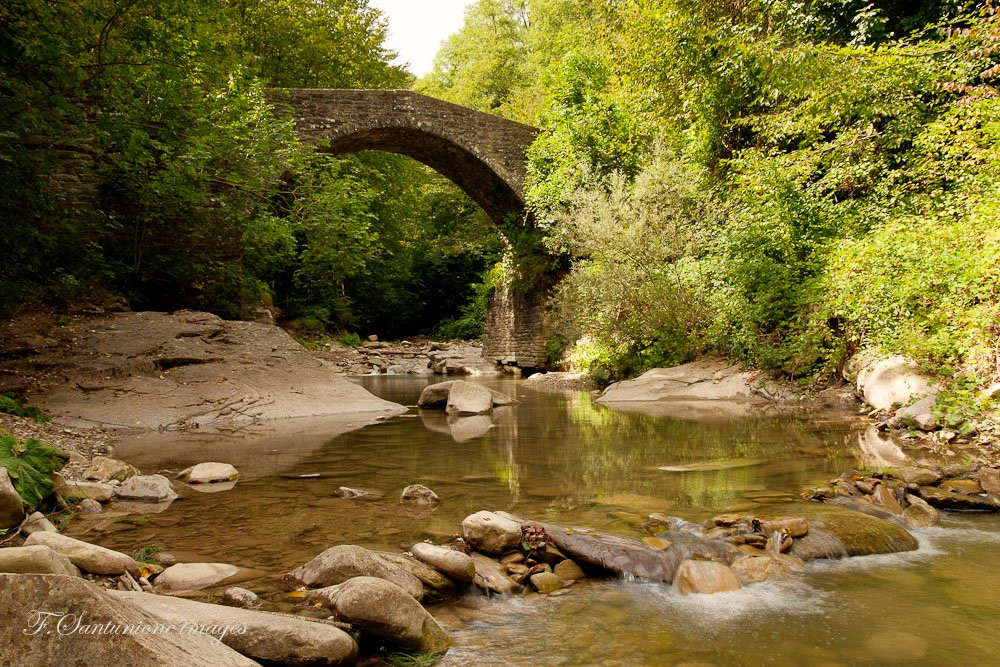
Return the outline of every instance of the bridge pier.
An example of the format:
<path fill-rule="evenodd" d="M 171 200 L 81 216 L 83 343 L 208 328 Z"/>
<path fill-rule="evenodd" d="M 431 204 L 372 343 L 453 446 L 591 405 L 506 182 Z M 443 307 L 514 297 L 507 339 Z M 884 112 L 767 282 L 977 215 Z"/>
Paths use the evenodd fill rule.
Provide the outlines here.
<path fill-rule="evenodd" d="M 496 288 L 492 295 L 484 324 L 483 345 L 483 357 L 505 366 L 515 366 L 524 370 L 543 369 L 548 365 L 546 344 L 553 334 L 548 308 L 549 295 L 555 283 L 555 277 L 545 277 L 529 289 L 516 284 L 505 284 Z"/>

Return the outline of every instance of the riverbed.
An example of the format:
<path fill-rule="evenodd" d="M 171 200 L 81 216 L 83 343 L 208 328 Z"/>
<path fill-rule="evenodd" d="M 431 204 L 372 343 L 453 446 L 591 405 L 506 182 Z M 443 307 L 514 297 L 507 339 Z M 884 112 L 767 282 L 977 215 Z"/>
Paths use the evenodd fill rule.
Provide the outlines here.
<path fill-rule="evenodd" d="M 148 472 L 173 471 L 204 460 L 226 460 L 243 472 L 234 489 L 213 494 L 188 491 L 161 513 L 115 517 L 112 513 L 76 523 L 70 532 L 125 552 L 153 544 L 185 560 L 230 562 L 262 573 L 246 585 L 274 602 L 291 603 L 277 587 L 277 577 L 331 546 L 348 543 L 381 550 L 402 550 L 420 540 L 443 540 L 458 532 L 463 517 L 480 509 L 501 510 L 554 523 L 640 537 L 644 518 L 653 511 L 699 522 L 722 512 L 744 512 L 797 502 L 801 489 L 870 462 L 859 445 L 867 425 L 853 414 L 813 412 L 710 421 L 690 421 L 619 412 L 597 405 L 587 393 L 550 394 L 533 391 L 514 379 L 482 382 L 519 399 L 518 406 L 498 409 L 493 416 L 448 421 L 441 412 L 415 410 L 350 431 L 343 425 L 278 425 L 269 436 L 161 434 L 122 443 L 116 454 Z M 787 582 L 751 585 L 737 592 L 681 598 L 664 585 L 619 581 L 585 581 L 550 596 L 489 598 L 473 593 L 430 609 L 457 641 L 441 665 L 721 665 L 992 664 L 1000 647 L 1000 519 L 996 515 L 950 514 L 941 527 L 918 530 L 919 551 L 819 563 Z M 412 406 L 429 379 L 373 375 L 356 380 L 381 398 Z M 435 510 L 409 509 L 398 502 L 403 486 L 424 483 L 442 498 Z M 363 500 L 336 497 L 342 485 L 372 493 Z"/>

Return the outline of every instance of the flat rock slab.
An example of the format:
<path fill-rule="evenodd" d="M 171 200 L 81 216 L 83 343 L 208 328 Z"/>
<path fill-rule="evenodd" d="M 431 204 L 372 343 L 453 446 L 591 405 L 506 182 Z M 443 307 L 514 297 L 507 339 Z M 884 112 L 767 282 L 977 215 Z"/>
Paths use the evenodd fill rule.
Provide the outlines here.
<path fill-rule="evenodd" d="M 56 330 L 57 344 L 22 359 L 5 360 L 0 366 L 7 372 L 28 373 L 38 363 L 48 364 L 55 370 L 28 399 L 65 423 L 142 430 L 197 426 L 199 431 L 243 428 L 274 419 L 368 413 L 382 415 L 403 414 L 405 407 L 378 398 L 359 385 L 345 379 L 313 357 L 280 328 L 266 324 L 224 320 L 212 314 L 194 311 L 180 311 L 172 313 L 146 312 L 117 313 L 107 316 L 74 318 Z"/>
<path fill-rule="evenodd" d="M 264 612 L 198 602 L 174 597 L 134 592 L 111 591 L 114 597 L 127 602 L 168 623 L 198 625 L 226 646 L 249 658 L 270 663 L 289 665 L 319 665 L 330 666 L 353 665 L 357 657 L 357 645 L 350 635 L 335 626 L 288 615 Z"/>
<path fill-rule="evenodd" d="M 606 388 L 598 402 L 604 403 L 646 401 L 657 401 L 673 399 L 716 400 L 750 400 L 754 395 L 751 384 L 755 377 L 753 373 L 742 371 L 739 367 L 717 360 L 705 359 L 669 368 L 654 368 L 632 380 L 615 383 Z"/>
<path fill-rule="evenodd" d="M 0 574 L 0 653 L 16 665 L 128 665 L 158 667 L 247 667 L 259 664 L 207 635 L 164 628 L 164 619 L 147 611 L 124 596 L 116 595 L 80 578 L 60 575 L 30 575 Z M 79 618 L 81 628 L 106 624 L 140 626 L 150 631 L 130 634 L 118 633 L 57 632 L 56 627 L 61 620 L 65 627 L 73 627 Z M 54 614 L 43 617 L 31 610 Z"/>

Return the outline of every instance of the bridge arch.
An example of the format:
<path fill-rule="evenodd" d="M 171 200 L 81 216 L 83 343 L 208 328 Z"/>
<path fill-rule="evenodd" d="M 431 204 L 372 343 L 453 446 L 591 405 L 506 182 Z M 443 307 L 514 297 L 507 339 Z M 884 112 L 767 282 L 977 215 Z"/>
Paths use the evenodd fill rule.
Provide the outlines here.
<path fill-rule="evenodd" d="M 524 215 L 524 186 L 526 178 L 526 150 L 539 132 L 536 128 L 405 90 L 301 89 L 271 90 L 271 102 L 290 107 L 299 137 L 322 151 L 336 154 L 367 150 L 378 150 L 403 154 L 424 163 L 451 180 L 476 202 L 504 234 L 508 225 L 520 223 Z M 547 315 L 550 279 L 545 279 L 532 292 L 503 285 L 494 292 L 487 315 L 483 339 L 483 356 L 507 365 L 535 369 L 547 365 L 545 345 L 551 333 Z"/>
<path fill-rule="evenodd" d="M 524 212 L 525 152 L 539 131 L 535 128 L 406 90 L 302 89 L 278 91 L 275 102 L 287 104 L 291 108 L 300 139 L 317 146 L 317 150 L 333 153 L 375 150 L 404 154 L 429 166 L 452 181 L 472 198 L 502 230 L 510 215 L 522 218 Z"/>

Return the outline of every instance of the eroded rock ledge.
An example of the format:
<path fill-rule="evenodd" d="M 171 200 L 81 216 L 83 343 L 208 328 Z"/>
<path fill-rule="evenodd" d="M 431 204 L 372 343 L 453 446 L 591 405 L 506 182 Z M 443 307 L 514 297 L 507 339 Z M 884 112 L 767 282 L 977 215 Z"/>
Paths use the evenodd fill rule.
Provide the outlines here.
<path fill-rule="evenodd" d="M 390 415 L 403 413 L 406 408 L 373 396 L 365 389 L 338 376 L 313 357 L 281 329 L 266 324 L 224 320 L 211 314 L 191 310 L 171 313 L 143 312 L 25 322 L 25 318 L 6 324 L 0 352 L 0 387 L 24 390 L 30 400 L 65 424 L 109 427 L 119 429 L 239 429 L 269 420 L 334 415 Z"/>

